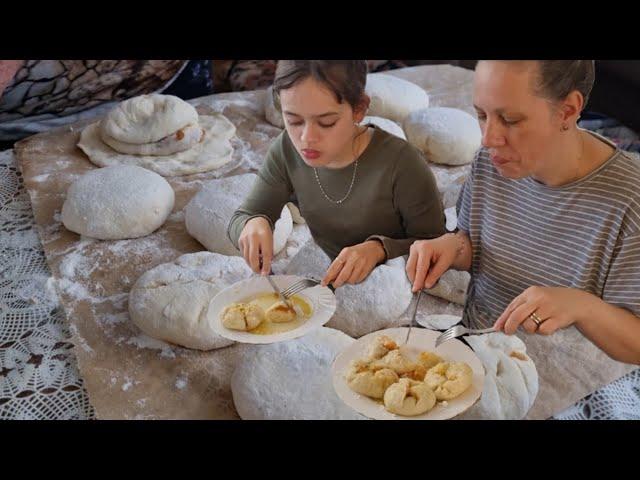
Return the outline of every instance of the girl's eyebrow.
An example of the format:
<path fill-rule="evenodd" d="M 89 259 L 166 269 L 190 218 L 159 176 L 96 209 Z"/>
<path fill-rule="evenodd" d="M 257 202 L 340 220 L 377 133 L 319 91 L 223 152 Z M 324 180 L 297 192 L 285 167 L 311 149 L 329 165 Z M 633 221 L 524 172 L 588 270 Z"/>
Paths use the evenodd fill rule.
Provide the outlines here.
<path fill-rule="evenodd" d="M 338 115 L 338 112 L 328 112 L 318 115 L 317 115 L 312 118 L 320 118 L 332 115 Z M 293 112 L 284 110 L 286 111 L 283 112 L 288 115 L 297 116 L 295 117 L 299 117 L 301 116 Z"/>

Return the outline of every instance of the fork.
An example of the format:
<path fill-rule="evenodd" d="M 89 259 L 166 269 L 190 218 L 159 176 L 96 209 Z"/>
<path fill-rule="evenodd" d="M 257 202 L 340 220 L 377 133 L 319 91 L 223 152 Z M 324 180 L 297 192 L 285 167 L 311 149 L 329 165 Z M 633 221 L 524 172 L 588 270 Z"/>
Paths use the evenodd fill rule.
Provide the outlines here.
<path fill-rule="evenodd" d="M 281 292 L 284 297 L 288 298 L 306 289 L 320 284 L 321 282 L 313 279 L 304 278 L 294 283 L 287 288 Z"/>
<path fill-rule="evenodd" d="M 497 331 L 493 327 L 485 329 L 469 329 L 461 325 L 457 325 L 450 328 L 443 332 L 436 340 L 435 346 L 436 348 L 441 344 L 449 340 L 465 335 L 475 335 L 489 333 Z"/>
<path fill-rule="evenodd" d="M 411 333 L 412 327 L 415 321 L 415 319 L 417 312 L 418 307 L 421 297 L 423 290 L 419 290 L 418 294 L 416 298 L 415 304 L 412 316 L 409 325 L 408 331 L 403 345 L 406 345 L 408 343 L 409 337 Z"/>

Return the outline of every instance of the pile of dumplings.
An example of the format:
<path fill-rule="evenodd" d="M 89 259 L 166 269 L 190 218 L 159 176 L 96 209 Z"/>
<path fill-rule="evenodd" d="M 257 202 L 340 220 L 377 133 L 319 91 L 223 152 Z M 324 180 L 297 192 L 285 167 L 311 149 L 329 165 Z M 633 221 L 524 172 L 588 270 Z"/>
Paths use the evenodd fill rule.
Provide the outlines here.
<path fill-rule="evenodd" d="M 345 375 L 348 386 L 357 393 L 382 402 L 387 411 L 401 416 L 416 416 L 427 412 L 435 406 L 437 401 L 446 401 L 454 399 L 466 391 L 471 385 L 473 373 L 469 365 L 463 362 L 449 362 L 434 353 L 426 351 L 420 353 L 416 362 L 403 357 L 395 341 L 387 336 L 383 335 L 375 338 L 366 351 L 366 357 L 352 362 Z"/>

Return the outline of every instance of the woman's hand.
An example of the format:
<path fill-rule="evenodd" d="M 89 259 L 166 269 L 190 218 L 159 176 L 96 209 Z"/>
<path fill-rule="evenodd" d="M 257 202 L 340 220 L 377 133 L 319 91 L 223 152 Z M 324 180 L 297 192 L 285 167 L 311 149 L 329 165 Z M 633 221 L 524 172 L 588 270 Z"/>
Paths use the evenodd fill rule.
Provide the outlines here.
<path fill-rule="evenodd" d="M 381 242 L 374 240 L 371 240 L 349 247 L 344 248 L 332 263 L 328 269 L 322 281 L 322 285 L 325 286 L 330 283 L 336 288 L 341 286 L 346 283 L 355 284 L 362 282 L 378 264 L 384 261 L 386 257 L 386 253 Z"/>
<path fill-rule="evenodd" d="M 271 263 L 273 255 L 273 234 L 269 222 L 263 217 L 255 217 L 246 222 L 238 241 L 241 253 L 249 266 L 255 273 L 260 273 L 267 276 L 271 270 Z"/>
<path fill-rule="evenodd" d="M 529 333 L 538 333 L 544 335 L 549 335 L 559 330 L 567 327 L 575 323 L 585 315 L 584 309 L 591 303 L 592 295 L 584 291 L 576 289 L 563 287 L 551 287 L 531 286 L 513 300 L 493 325 L 496 331 L 502 331 L 509 335 L 514 334 L 520 325 Z"/>
<path fill-rule="evenodd" d="M 406 266 L 406 272 L 413 285 L 412 291 L 416 292 L 425 288 L 431 288 L 438 280 L 453 264 L 460 251 L 460 240 L 453 234 L 446 234 L 433 240 L 420 240 L 416 241 L 411 245 L 409 257 Z"/>

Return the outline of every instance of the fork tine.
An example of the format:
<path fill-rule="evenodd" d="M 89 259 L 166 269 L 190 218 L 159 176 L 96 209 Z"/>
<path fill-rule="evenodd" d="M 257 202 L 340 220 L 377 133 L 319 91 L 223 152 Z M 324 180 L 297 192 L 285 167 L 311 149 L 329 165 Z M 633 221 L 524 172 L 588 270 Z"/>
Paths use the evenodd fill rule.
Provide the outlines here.
<path fill-rule="evenodd" d="M 308 288 L 306 284 L 301 284 L 299 285 L 298 285 L 294 288 L 290 288 L 286 293 L 282 292 L 285 296 L 286 297 L 290 297 L 298 293 L 307 288 Z"/>
<path fill-rule="evenodd" d="M 455 337 L 455 327 L 452 327 L 441 334 L 436 340 L 436 347 L 437 347 L 441 344 Z"/>
<path fill-rule="evenodd" d="M 304 279 L 303 279 L 289 286 L 283 293 L 286 296 L 290 296 L 296 293 L 309 287 L 314 285 Z"/>
<path fill-rule="evenodd" d="M 286 295 L 289 292 L 293 290 L 298 288 L 303 282 L 303 280 L 298 280 L 285 289 L 282 290 L 282 293 Z"/>
<path fill-rule="evenodd" d="M 286 296 L 290 296 L 304 289 L 313 287 L 321 283 L 320 282 L 312 279 L 303 278 L 289 286 L 289 287 L 282 292 Z"/>

